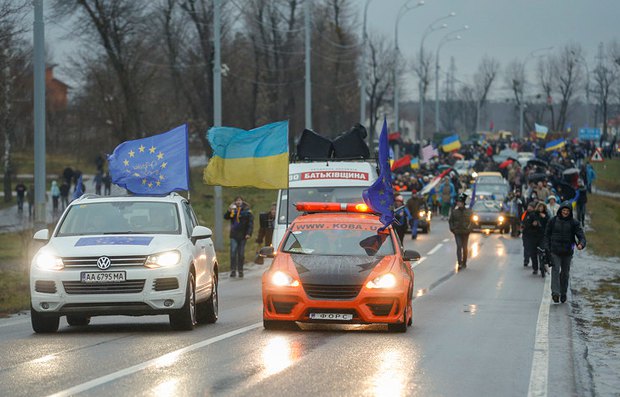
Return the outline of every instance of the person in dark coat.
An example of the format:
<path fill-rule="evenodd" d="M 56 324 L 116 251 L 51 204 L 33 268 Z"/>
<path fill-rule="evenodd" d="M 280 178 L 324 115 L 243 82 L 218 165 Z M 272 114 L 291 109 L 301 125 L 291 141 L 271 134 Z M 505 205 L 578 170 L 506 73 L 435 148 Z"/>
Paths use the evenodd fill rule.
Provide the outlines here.
<path fill-rule="evenodd" d="M 259 226 L 258 235 L 256 240 L 257 246 L 256 250 L 256 254 L 254 262 L 258 264 L 263 264 L 265 259 L 258 254 L 259 250 L 263 247 L 272 245 L 272 239 L 275 225 L 276 203 L 272 203 L 271 207 L 269 212 L 264 212 L 259 214 Z"/>
<path fill-rule="evenodd" d="M 68 184 L 65 180 L 62 185 L 60 187 L 60 194 L 62 209 L 63 210 L 68 206 L 69 200 L 68 200 L 70 189 L 70 184 Z"/>
<path fill-rule="evenodd" d="M 252 235 L 253 225 L 253 215 L 248 204 L 244 201 L 242 197 L 238 196 L 230 205 L 227 211 L 224 215 L 224 218 L 230 220 L 230 245 L 231 277 L 236 277 L 238 272 L 239 277 L 243 279 L 244 253 L 246 242 Z"/>
<path fill-rule="evenodd" d="M 472 220 L 471 222 L 472 214 L 471 209 L 465 208 L 466 195 L 463 193 L 456 198 L 456 206 L 451 212 L 449 219 L 449 226 L 450 230 L 454 235 L 457 248 L 457 254 L 458 268 L 462 269 L 467 267 L 468 249 L 468 239 L 473 227 Z"/>
<path fill-rule="evenodd" d="M 410 222 L 411 234 L 412 240 L 417 238 L 418 231 L 419 213 L 421 209 L 426 209 L 425 204 L 423 198 L 418 195 L 416 190 L 413 190 L 411 197 L 406 204 L 411 218 Z"/>
<path fill-rule="evenodd" d="M 544 234 L 545 229 L 543 227 L 540 213 L 536 209 L 537 203 L 532 202 L 528 204 L 527 210 L 522 223 L 523 227 L 523 233 L 522 235 L 524 251 L 524 266 L 528 267 L 530 259 L 532 263 L 533 274 L 537 274 L 539 268 L 537 247 L 541 244 Z"/>
<path fill-rule="evenodd" d="M 576 201 L 577 218 L 583 228 L 585 225 L 585 216 L 586 212 L 587 194 L 588 194 L 587 189 L 583 182 L 584 181 L 579 181 L 578 193 L 579 195 Z"/>
<path fill-rule="evenodd" d="M 394 217 L 396 221 L 393 225 L 393 227 L 397 234 L 400 240 L 401 245 L 404 244 L 404 236 L 406 232 L 411 219 L 411 215 L 408 209 L 404 204 L 404 199 L 402 195 L 397 195 L 394 200 L 394 205 L 395 209 L 401 209 L 395 212 Z"/>
<path fill-rule="evenodd" d="M 26 192 L 28 189 L 24 183 L 20 182 L 16 185 L 15 189 L 17 198 L 18 212 L 23 212 L 23 206 Z"/>
<path fill-rule="evenodd" d="M 553 265 L 552 270 L 552 278 L 551 282 L 552 298 L 555 303 L 562 302 L 566 302 L 570 271 L 570 267 L 573 255 L 573 247 L 576 246 L 578 250 L 584 249 L 586 245 L 586 238 L 580 223 L 573 216 L 572 205 L 569 201 L 561 204 L 560 208 L 555 217 L 548 222 L 545 232 L 544 241 L 544 248 L 549 251 Z"/>

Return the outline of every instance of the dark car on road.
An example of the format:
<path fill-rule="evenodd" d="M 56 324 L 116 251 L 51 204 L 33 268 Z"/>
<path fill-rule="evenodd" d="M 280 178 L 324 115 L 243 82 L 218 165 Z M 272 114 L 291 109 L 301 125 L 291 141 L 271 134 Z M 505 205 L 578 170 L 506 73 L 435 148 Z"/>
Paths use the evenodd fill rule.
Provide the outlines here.
<path fill-rule="evenodd" d="M 500 202 L 493 200 L 480 200 L 475 202 L 472 208 L 472 222 L 474 230 L 484 231 L 499 230 L 501 234 L 508 231 L 510 226 L 509 225 L 508 218 L 504 213 Z"/>

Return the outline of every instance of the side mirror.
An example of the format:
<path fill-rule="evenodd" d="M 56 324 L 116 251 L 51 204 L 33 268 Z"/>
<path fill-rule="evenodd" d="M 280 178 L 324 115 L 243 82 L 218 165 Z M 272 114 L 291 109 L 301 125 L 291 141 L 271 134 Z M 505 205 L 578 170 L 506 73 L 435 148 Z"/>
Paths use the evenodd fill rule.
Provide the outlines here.
<path fill-rule="evenodd" d="M 192 232 L 191 239 L 194 244 L 197 240 L 211 238 L 213 233 L 212 233 L 211 229 L 208 228 L 203 226 L 195 226 Z"/>
<path fill-rule="evenodd" d="M 264 258 L 265 257 L 270 258 L 274 258 L 275 256 L 275 251 L 273 246 L 265 246 L 267 247 L 262 247 L 259 251 L 259 255 Z"/>
<path fill-rule="evenodd" d="M 39 230 L 34 234 L 33 239 L 36 241 L 47 242 L 49 239 L 49 233 L 48 229 L 42 229 L 40 230 Z"/>
<path fill-rule="evenodd" d="M 408 250 L 405 250 L 403 255 L 403 259 L 407 261 L 416 261 L 420 260 L 421 257 L 418 251 L 412 250 L 406 249 Z"/>

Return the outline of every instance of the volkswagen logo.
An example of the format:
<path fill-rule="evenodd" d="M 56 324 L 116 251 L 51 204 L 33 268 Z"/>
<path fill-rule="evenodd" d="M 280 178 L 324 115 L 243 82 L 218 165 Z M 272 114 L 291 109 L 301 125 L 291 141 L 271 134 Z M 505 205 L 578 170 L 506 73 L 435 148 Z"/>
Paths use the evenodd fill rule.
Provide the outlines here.
<path fill-rule="evenodd" d="M 111 265 L 111 261 L 108 257 L 104 256 L 97 258 L 97 267 L 102 270 L 104 270 L 108 269 Z"/>

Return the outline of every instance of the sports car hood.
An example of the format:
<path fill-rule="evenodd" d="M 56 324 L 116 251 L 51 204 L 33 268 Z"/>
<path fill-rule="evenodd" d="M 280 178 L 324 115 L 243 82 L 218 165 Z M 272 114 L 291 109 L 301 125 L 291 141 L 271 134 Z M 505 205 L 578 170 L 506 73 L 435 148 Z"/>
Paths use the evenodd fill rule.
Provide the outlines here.
<path fill-rule="evenodd" d="M 43 248 L 52 254 L 62 257 L 88 257 L 104 255 L 108 256 L 125 255 L 148 255 L 173 249 L 178 248 L 187 241 L 187 237 L 180 235 L 117 235 L 111 236 L 78 236 L 56 237 L 52 238 L 48 244 Z"/>
<path fill-rule="evenodd" d="M 305 284 L 342 285 L 356 285 L 363 284 L 372 270 L 380 264 L 389 266 L 391 257 L 343 256 L 290 254 L 290 258 L 294 265 L 299 275 L 301 282 Z"/>

